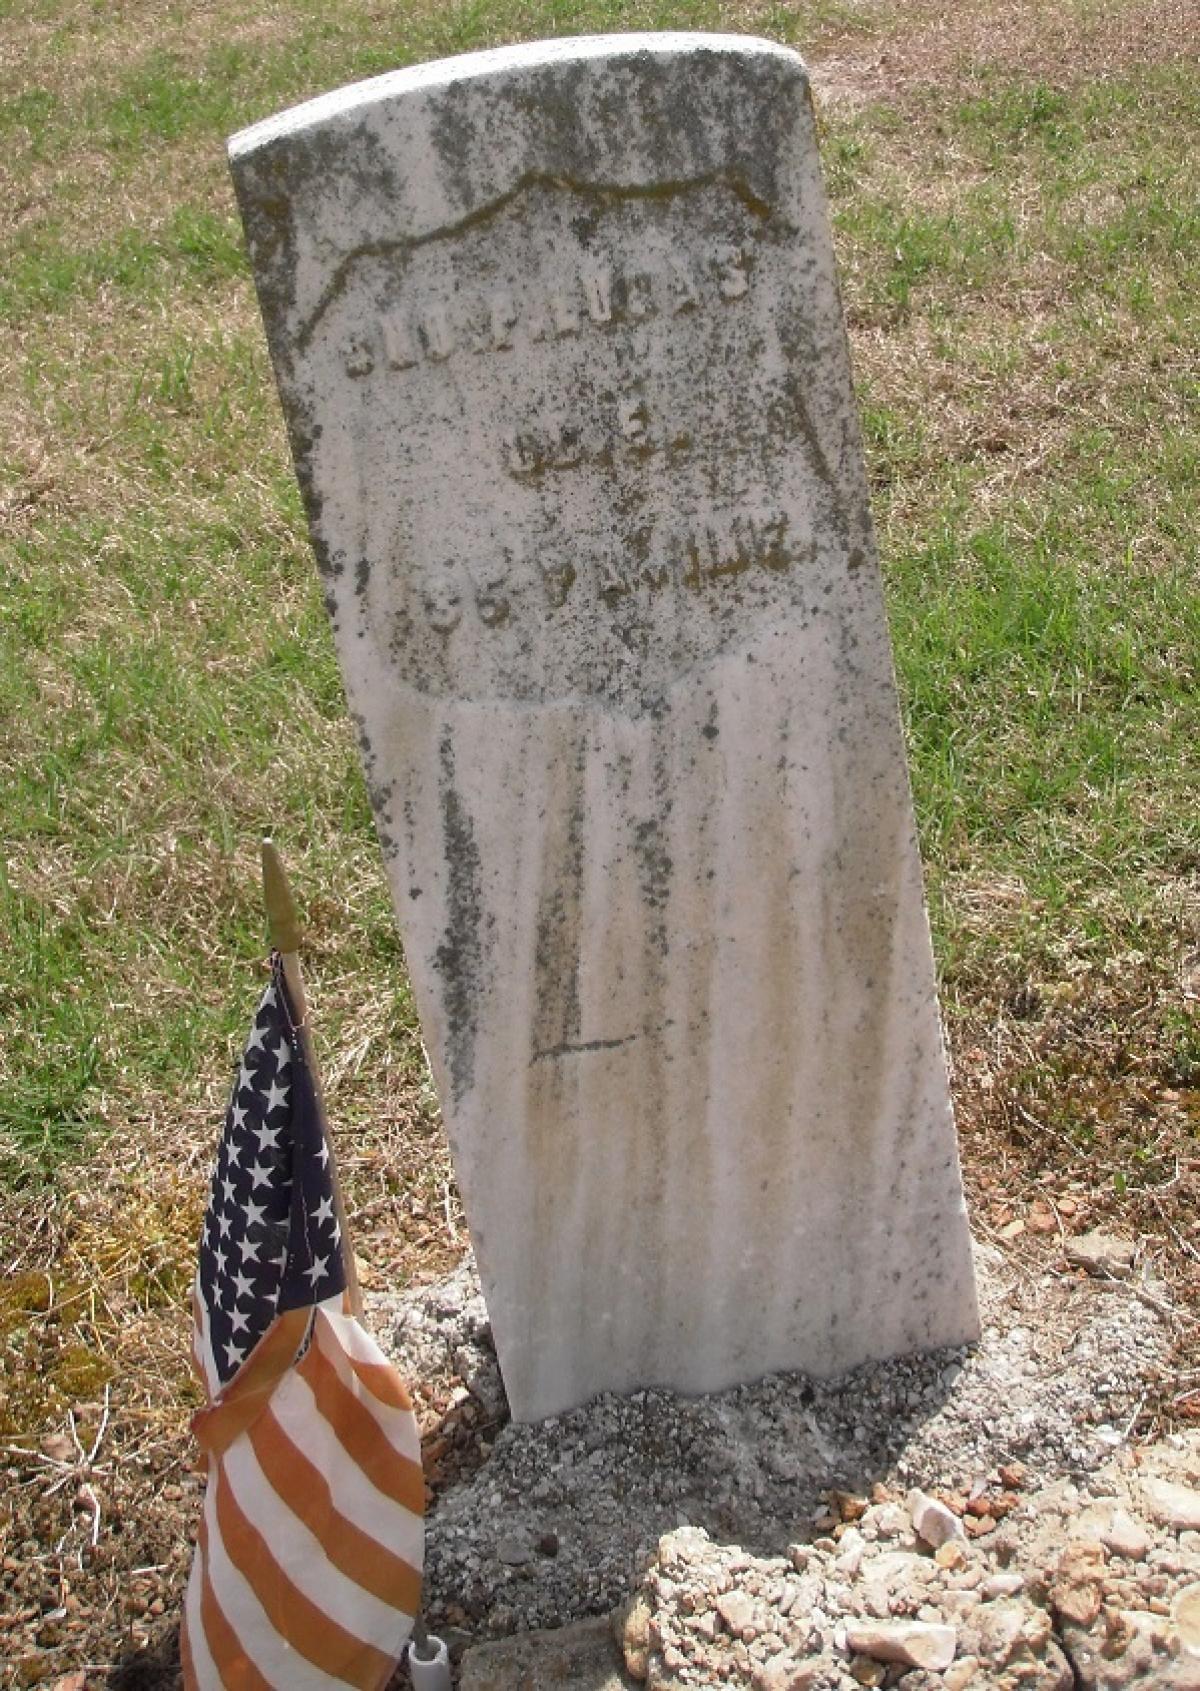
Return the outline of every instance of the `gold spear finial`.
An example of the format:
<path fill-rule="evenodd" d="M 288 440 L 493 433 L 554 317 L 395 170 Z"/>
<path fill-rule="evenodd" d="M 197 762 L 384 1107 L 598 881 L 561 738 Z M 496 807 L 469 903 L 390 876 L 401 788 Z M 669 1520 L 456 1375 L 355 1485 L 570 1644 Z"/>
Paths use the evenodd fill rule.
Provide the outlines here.
<path fill-rule="evenodd" d="M 279 853 L 269 836 L 262 840 L 261 853 L 264 896 L 272 946 L 283 956 L 298 953 L 301 942 L 301 927 L 296 906 Z"/>

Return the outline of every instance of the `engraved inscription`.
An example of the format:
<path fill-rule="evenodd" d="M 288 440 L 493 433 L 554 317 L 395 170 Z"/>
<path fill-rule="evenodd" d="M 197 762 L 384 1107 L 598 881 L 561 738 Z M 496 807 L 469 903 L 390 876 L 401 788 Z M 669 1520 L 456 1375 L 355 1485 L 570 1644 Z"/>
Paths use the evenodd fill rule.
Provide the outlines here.
<path fill-rule="evenodd" d="M 546 701 L 579 695 L 631 713 L 651 708 L 668 687 L 764 627 L 799 627 L 817 614 L 844 523 L 794 369 L 805 328 L 793 230 L 752 207 L 722 182 L 634 197 L 588 195 L 541 179 L 447 238 L 363 258 L 314 331 L 334 361 L 357 379 L 330 383 L 331 406 L 315 451 L 353 455 L 353 475 L 323 477 L 324 486 L 350 489 L 340 533 L 355 534 L 357 551 L 330 561 L 362 578 L 363 627 L 387 646 L 380 659 L 399 684 L 438 696 Z"/>
<path fill-rule="evenodd" d="M 535 562 L 509 553 L 503 563 L 492 568 L 473 563 L 442 565 L 437 595 L 425 594 L 424 611 L 435 632 L 449 634 L 461 625 L 463 602 L 469 599 L 483 628 L 500 629 L 513 614 L 537 613 L 538 608 L 563 609 L 577 586 L 586 593 L 593 611 L 610 610 L 630 595 L 652 596 L 674 588 L 695 594 L 723 578 L 757 570 L 780 572 L 812 559 L 813 544 L 791 533 L 786 514 L 716 513 L 700 527 L 671 526 L 627 536 L 603 554 L 574 560 L 541 558 Z"/>
<path fill-rule="evenodd" d="M 527 417 L 502 432 L 502 461 L 509 475 L 519 480 L 587 465 L 612 467 L 616 461 L 637 462 L 659 452 L 682 454 L 692 445 L 692 434 L 686 426 L 669 427 L 656 416 L 646 396 L 636 393 L 619 396 L 586 420 L 559 415 Z"/>
<path fill-rule="evenodd" d="M 486 294 L 474 292 L 449 300 L 423 300 L 393 308 L 378 319 L 375 336 L 361 335 L 344 348 L 344 369 L 353 377 L 369 376 L 379 366 L 394 371 L 410 370 L 423 358 L 438 364 L 469 347 L 475 354 L 510 351 L 522 343 L 578 336 L 584 328 L 601 329 L 624 323 L 639 323 L 660 313 L 670 316 L 702 309 L 706 304 L 738 301 L 749 291 L 751 255 L 744 247 L 726 245 L 696 264 L 676 255 L 666 255 L 660 263 L 621 268 L 609 263 L 588 263 L 556 283 L 541 282 L 519 301 L 514 290 L 502 289 Z"/>

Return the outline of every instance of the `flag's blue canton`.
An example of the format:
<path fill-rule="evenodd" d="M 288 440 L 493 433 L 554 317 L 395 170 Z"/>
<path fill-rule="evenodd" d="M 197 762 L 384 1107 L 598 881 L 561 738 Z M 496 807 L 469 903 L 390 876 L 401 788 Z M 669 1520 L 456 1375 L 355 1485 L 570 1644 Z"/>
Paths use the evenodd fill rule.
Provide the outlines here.
<path fill-rule="evenodd" d="M 329 1154 L 299 1036 L 295 1030 L 278 957 L 274 959 L 272 983 L 263 995 L 234 1085 L 213 1179 L 200 1252 L 199 1292 L 207 1313 L 210 1344 L 222 1385 L 231 1378 L 280 1311 L 316 1304 L 346 1287 L 340 1231 L 335 1215 Z"/>

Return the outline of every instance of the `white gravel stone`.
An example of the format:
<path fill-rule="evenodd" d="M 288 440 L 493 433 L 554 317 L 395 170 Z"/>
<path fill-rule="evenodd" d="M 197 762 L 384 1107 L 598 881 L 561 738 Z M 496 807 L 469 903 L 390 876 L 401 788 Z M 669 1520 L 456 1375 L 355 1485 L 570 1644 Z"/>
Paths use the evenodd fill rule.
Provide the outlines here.
<path fill-rule="evenodd" d="M 1136 1254 L 1136 1244 L 1132 1241 L 1096 1230 L 1085 1234 L 1067 1238 L 1064 1245 L 1064 1253 L 1068 1263 L 1100 1278 L 1126 1278 L 1131 1273 Z"/>
<path fill-rule="evenodd" d="M 1100 1539 L 1112 1553 L 1135 1561 L 1144 1558 L 1150 1547 L 1150 1536 L 1145 1527 L 1120 1505 L 1113 1508 L 1109 1524 Z"/>
<path fill-rule="evenodd" d="M 1015 1595 L 1023 1590 L 1025 1583 L 1024 1576 L 1015 1571 L 994 1573 L 982 1585 L 982 1597 L 988 1601 Z"/>
<path fill-rule="evenodd" d="M 954 1538 L 966 1538 L 965 1529 L 961 1519 L 943 1503 L 930 1497 L 918 1488 L 914 1488 L 909 1492 L 907 1503 L 909 1514 L 916 1532 L 925 1543 L 935 1549 Z"/>
<path fill-rule="evenodd" d="M 1152 1476 L 1142 1480 L 1141 1491 L 1149 1511 L 1155 1519 L 1177 1530 L 1200 1530 L 1200 1491 Z"/>
<path fill-rule="evenodd" d="M 1200 1582 L 1187 1585 L 1177 1592 L 1173 1601 L 1171 1611 L 1172 1624 L 1181 1646 L 1191 1655 L 1200 1659 Z"/>
<path fill-rule="evenodd" d="M 923 1622 L 893 1622 L 860 1622 L 847 1627 L 847 1641 L 850 1649 L 877 1659 L 940 1672 L 950 1665 L 955 1655 L 957 1636 L 954 1627 Z"/>

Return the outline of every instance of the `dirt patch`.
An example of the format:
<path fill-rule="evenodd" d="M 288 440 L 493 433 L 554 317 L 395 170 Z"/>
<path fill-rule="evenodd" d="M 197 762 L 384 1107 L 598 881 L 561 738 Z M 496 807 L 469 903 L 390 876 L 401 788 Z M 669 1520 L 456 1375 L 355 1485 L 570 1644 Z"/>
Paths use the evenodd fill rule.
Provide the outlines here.
<path fill-rule="evenodd" d="M 1118 74 L 1129 68 L 1194 60 L 1200 32 L 1199 0 L 1153 0 L 1144 5 L 1055 4 L 1052 0 L 1019 0 L 1002 5 L 974 3 L 952 8 L 923 2 L 894 11 L 883 9 L 863 21 L 870 43 L 824 52 L 818 48 L 809 56 L 813 87 L 818 104 L 833 110 L 851 110 L 876 100 L 896 100 L 911 92 L 952 85 L 961 98 L 983 74 L 1035 78 L 1054 88 Z"/>

